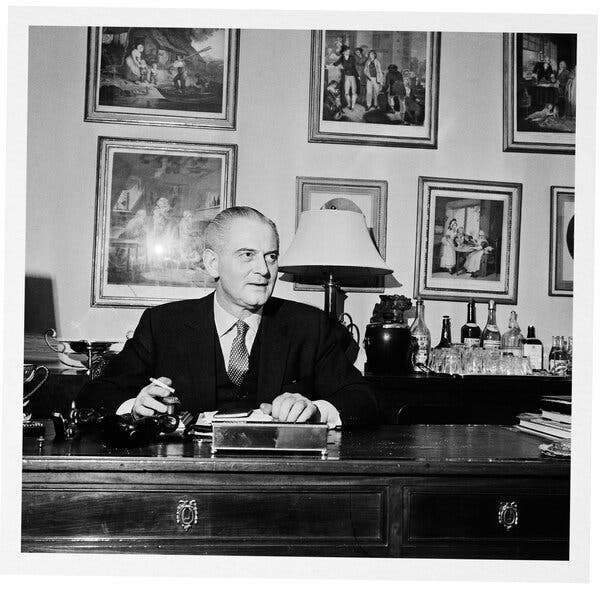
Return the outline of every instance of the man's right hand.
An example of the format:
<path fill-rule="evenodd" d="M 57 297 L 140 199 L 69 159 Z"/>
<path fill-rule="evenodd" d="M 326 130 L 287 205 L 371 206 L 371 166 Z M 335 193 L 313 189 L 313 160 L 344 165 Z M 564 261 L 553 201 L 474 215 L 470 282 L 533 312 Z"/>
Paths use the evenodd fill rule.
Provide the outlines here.
<path fill-rule="evenodd" d="M 138 419 L 144 417 L 148 417 L 153 416 L 158 413 L 165 413 L 168 407 L 159 400 L 171 395 L 168 390 L 151 383 L 140 391 L 135 400 L 131 412 L 134 418 Z M 172 383 L 171 379 L 167 377 L 161 377 L 157 379 L 169 387 Z"/>

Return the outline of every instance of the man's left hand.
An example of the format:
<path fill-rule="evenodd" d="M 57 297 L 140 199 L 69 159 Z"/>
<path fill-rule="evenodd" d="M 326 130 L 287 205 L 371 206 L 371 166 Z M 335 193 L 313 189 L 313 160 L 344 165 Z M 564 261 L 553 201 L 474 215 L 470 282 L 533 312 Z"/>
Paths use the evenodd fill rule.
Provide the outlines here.
<path fill-rule="evenodd" d="M 308 422 L 315 423 L 320 422 L 321 418 L 319 409 L 312 401 L 298 393 L 290 393 L 286 392 L 278 396 L 274 399 L 272 404 L 267 403 L 263 403 L 259 406 L 261 411 L 272 416 L 275 421 L 284 422 Z"/>

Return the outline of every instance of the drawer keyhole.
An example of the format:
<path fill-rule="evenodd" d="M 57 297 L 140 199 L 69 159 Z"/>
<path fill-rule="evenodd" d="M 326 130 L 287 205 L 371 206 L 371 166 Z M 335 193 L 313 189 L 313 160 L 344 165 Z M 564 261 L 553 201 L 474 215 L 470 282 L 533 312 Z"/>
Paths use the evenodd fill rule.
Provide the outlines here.
<path fill-rule="evenodd" d="M 498 522 L 507 532 L 518 524 L 518 519 L 519 519 L 517 502 L 513 501 L 509 502 L 501 502 L 498 511 Z"/>
<path fill-rule="evenodd" d="M 186 533 L 192 526 L 198 522 L 198 513 L 196 501 L 195 499 L 188 500 L 180 499 L 176 511 L 176 520 L 181 526 Z"/>

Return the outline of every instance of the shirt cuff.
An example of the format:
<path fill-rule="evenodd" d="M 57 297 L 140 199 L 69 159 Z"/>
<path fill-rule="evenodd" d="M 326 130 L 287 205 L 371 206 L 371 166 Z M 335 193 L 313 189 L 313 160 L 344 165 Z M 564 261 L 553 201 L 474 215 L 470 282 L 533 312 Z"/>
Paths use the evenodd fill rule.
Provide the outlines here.
<path fill-rule="evenodd" d="M 326 422 L 329 429 L 334 429 L 342 426 L 340 415 L 338 411 L 333 404 L 325 400 L 317 400 L 313 402 L 318 409 L 320 413 L 322 422 Z"/>
<path fill-rule="evenodd" d="M 121 415 L 125 414 L 133 412 L 132 411 L 133 405 L 135 401 L 135 398 L 131 398 L 123 402 L 119 407 L 116 412 L 117 415 Z"/>

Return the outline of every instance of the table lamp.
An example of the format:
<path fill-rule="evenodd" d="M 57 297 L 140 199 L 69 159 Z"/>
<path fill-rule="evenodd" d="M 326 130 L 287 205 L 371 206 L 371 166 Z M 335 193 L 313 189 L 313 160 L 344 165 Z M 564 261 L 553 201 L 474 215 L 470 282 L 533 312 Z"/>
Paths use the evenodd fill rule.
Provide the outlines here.
<path fill-rule="evenodd" d="M 320 279 L 324 287 L 325 297 L 324 309 L 331 318 L 338 319 L 337 298 L 341 285 L 388 274 L 393 272 L 380 255 L 367 228 L 364 216 L 359 212 L 325 209 L 302 212 L 293 242 L 279 261 L 279 271 L 288 273 L 300 278 Z"/>

